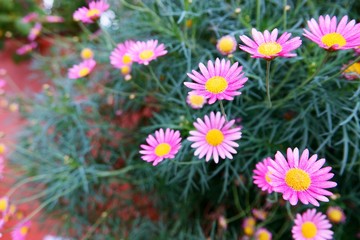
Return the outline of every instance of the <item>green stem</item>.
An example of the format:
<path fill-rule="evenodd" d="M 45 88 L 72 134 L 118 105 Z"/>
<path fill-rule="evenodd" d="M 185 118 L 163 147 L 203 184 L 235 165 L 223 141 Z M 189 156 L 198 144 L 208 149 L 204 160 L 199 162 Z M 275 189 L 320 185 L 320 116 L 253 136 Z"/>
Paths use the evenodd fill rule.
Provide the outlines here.
<path fill-rule="evenodd" d="M 226 122 L 228 122 L 227 115 L 226 115 L 222 100 L 219 100 L 219 101 L 221 112 L 225 118 L 226 120 Z"/>
<path fill-rule="evenodd" d="M 154 78 L 157 84 L 164 94 L 167 94 L 167 91 L 166 90 L 162 85 L 159 79 L 156 75 L 151 66 L 148 66 L 150 71 L 151 76 Z"/>
<path fill-rule="evenodd" d="M 39 180 L 43 178 L 45 178 L 50 175 L 48 174 L 42 174 L 44 175 L 39 175 L 27 178 L 15 184 L 5 195 L 8 197 L 9 197 L 19 188 L 25 184 Z"/>
<path fill-rule="evenodd" d="M 283 10 L 283 30 L 284 32 L 287 28 L 287 10 L 286 8 L 287 4 L 287 0 L 284 0 L 284 4 L 282 5 L 284 5 Z"/>
<path fill-rule="evenodd" d="M 89 231 L 85 234 L 85 236 L 80 239 L 83 240 L 89 239 L 90 236 L 91 238 L 91 236 L 99 226 L 100 224 L 104 222 L 104 221 L 108 215 L 109 214 L 105 211 L 103 212 L 102 212 L 100 216 L 96 221 L 91 227 Z"/>
<path fill-rule="evenodd" d="M 261 15 L 260 17 L 261 11 L 261 0 L 256 0 L 256 26 L 258 30 L 260 27 L 260 23 Z"/>
<path fill-rule="evenodd" d="M 271 61 L 267 61 L 266 70 L 266 84 L 267 96 L 269 108 L 273 107 L 272 106 L 271 100 L 270 89 L 270 79 L 269 81 L 270 75 L 270 67 Z"/>
<path fill-rule="evenodd" d="M 128 166 L 124 168 L 118 170 L 108 171 L 92 171 L 87 173 L 92 173 L 96 175 L 98 177 L 106 177 L 117 176 L 122 175 L 133 170 L 146 167 L 145 165 L 131 165 L 133 166 Z"/>

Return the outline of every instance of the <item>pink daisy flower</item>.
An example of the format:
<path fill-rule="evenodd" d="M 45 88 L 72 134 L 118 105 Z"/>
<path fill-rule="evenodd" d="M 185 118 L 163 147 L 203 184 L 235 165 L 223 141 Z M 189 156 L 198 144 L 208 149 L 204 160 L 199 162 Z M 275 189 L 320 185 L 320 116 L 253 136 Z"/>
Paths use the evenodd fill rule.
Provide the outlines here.
<path fill-rule="evenodd" d="M 255 233 L 255 240 L 271 240 L 272 238 L 272 234 L 267 229 L 263 228 L 259 228 Z"/>
<path fill-rule="evenodd" d="M 233 100 L 235 95 L 236 96 L 241 94 L 240 90 L 248 79 L 249 78 L 243 77 L 242 66 L 238 66 L 238 62 L 235 62 L 232 66 L 229 60 L 222 59 L 221 61 L 217 58 L 214 65 L 213 61 L 208 61 L 207 67 L 202 63 L 199 64 L 201 74 L 193 69 L 191 73 L 186 73 L 190 78 L 196 82 L 185 82 L 184 84 L 189 88 L 194 90 L 193 92 L 198 95 L 201 95 L 207 98 L 209 104 L 213 104 L 217 100 Z"/>
<path fill-rule="evenodd" d="M 46 16 L 45 19 L 46 22 L 51 23 L 60 23 L 64 22 L 64 18 L 59 16 L 49 15 L 51 16 Z"/>
<path fill-rule="evenodd" d="M 131 66 L 131 65 L 133 61 L 132 57 L 129 53 L 129 50 L 131 47 L 135 42 L 130 40 L 128 40 L 123 43 L 118 44 L 116 48 L 111 52 L 110 59 L 110 63 L 116 68 L 121 69 L 125 66 Z"/>
<path fill-rule="evenodd" d="M 324 16 L 319 16 L 319 22 L 312 18 L 311 20 L 307 22 L 310 31 L 304 29 L 304 33 L 303 35 L 319 45 L 320 47 L 325 49 L 329 51 L 333 51 L 346 49 L 350 49 L 359 46 L 360 38 L 360 23 L 355 24 L 355 20 L 348 21 L 348 16 L 344 16 L 340 21 L 338 25 L 336 16 L 330 18 L 330 15 Z"/>
<path fill-rule="evenodd" d="M 0 156 L 0 179 L 3 178 L 4 166 L 5 161 L 3 156 Z"/>
<path fill-rule="evenodd" d="M 29 23 L 37 19 L 38 18 L 38 14 L 34 12 L 32 12 L 28 14 L 21 19 L 22 22 L 25 23 Z"/>
<path fill-rule="evenodd" d="M 98 1 L 93 1 L 88 4 L 88 8 L 86 7 L 82 7 L 75 11 L 73 15 L 73 19 L 76 21 L 81 21 L 84 23 L 92 23 L 98 19 L 99 17 L 100 19 L 101 14 L 109 8 L 109 4 L 105 0 L 102 0 Z"/>
<path fill-rule="evenodd" d="M 18 224 L 11 233 L 12 237 L 13 240 L 24 240 L 26 239 L 26 235 L 28 234 L 31 223 L 28 220 L 27 222 Z"/>
<path fill-rule="evenodd" d="M 342 69 L 345 70 L 342 73 L 342 74 L 346 79 L 351 80 L 360 79 L 360 62 L 356 62 L 351 65 L 344 65 Z"/>
<path fill-rule="evenodd" d="M 149 40 L 145 42 L 141 41 L 134 42 L 129 49 L 129 53 L 131 57 L 133 62 L 136 62 L 140 64 L 148 65 L 150 61 L 154 60 L 163 55 L 167 54 L 167 50 L 165 48 L 164 44 L 159 44 L 158 46 L 158 40 Z"/>
<path fill-rule="evenodd" d="M 91 59 L 87 59 L 89 60 L 85 60 L 79 64 L 74 66 L 68 70 L 68 78 L 71 79 L 76 79 L 84 77 L 90 74 L 96 64 L 95 60 Z"/>
<path fill-rule="evenodd" d="M 345 222 L 346 218 L 346 217 L 343 211 L 340 207 L 336 206 L 331 206 L 327 209 L 326 214 L 329 220 L 333 223 L 341 223 Z"/>
<path fill-rule="evenodd" d="M 217 43 L 216 47 L 219 52 L 223 55 L 228 55 L 232 53 L 236 50 L 237 43 L 235 38 L 233 36 L 228 35 L 221 37 L 217 42 Z"/>
<path fill-rule="evenodd" d="M 292 229 L 292 235 L 295 240 L 316 240 L 333 239 L 333 233 L 330 229 L 332 226 L 329 221 L 324 214 L 318 212 L 314 209 L 309 209 L 302 214 L 297 214 L 294 222 L 295 224 Z"/>
<path fill-rule="evenodd" d="M 28 38 L 30 41 L 34 41 L 40 34 L 42 28 L 42 24 L 40 23 L 36 23 L 34 27 L 30 30 L 30 32 L 28 36 Z"/>
<path fill-rule="evenodd" d="M 219 157 L 223 159 L 228 158 L 233 159 L 232 154 L 236 154 L 238 152 L 233 148 L 239 146 L 235 141 L 241 138 L 241 127 L 230 128 L 235 124 L 235 119 L 227 122 L 224 116 L 222 116 L 220 112 L 215 113 L 211 111 L 210 117 L 206 115 L 203 120 L 199 118 L 194 122 L 195 130 L 189 132 L 190 136 L 188 138 L 189 141 L 194 142 L 191 147 L 196 149 L 194 153 L 195 156 L 199 156 L 199 159 L 203 158 L 206 154 L 206 162 L 213 158 L 215 163 L 219 163 Z"/>
<path fill-rule="evenodd" d="M 252 30 L 252 34 L 254 41 L 248 37 L 244 35 L 240 36 L 240 38 L 245 45 L 240 45 L 240 49 L 252 55 L 251 58 L 263 58 L 266 60 L 272 60 L 277 57 L 293 57 L 297 54 L 290 52 L 300 47 L 302 43 L 300 37 L 295 37 L 290 40 L 291 33 L 284 32 L 277 40 L 278 34 L 278 30 L 274 29 L 271 33 L 267 30 L 262 33 L 253 28 Z"/>
<path fill-rule="evenodd" d="M 325 162 L 325 159 L 321 159 L 317 160 L 317 154 L 314 155 L 309 158 L 309 152 L 306 148 L 299 159 L 299 152 L 298 148 L 293 149 L 287 148 L 287 158 L 284 157 L 281 152 L 278 151 L 275 156 L 275 161 L 270 159 L 270 166 L 267 167 L 271 173 L 271 184 L 273 187 L 273 191 L 282 193 L 284 199 L 289 201 L 291 205 L 296 205 L 299 199 L 304 204 L 308 204 L 310 203 L 318 207 L 320 203 L 316 200 L 328 202 L 329 200 L 326 196 L 331 196 L 332 193 L 324 189 L 335 187 L 336 183 L 328 180 L 332 178 L 334 174 L 330 172 L 332 167 L 326 167 L 322 168 Z"/>
<path fill-rule="evenodd" d="M 37 47 L 37 43 L 36 42 L 33 42 L 26 44 L 17 49 L 16 52 L 19 55 L 24 55 L 30 52 Z"/>
<path fill-rule="evenodd" d="M 0 79 L 0 89 L 4 88 L 6 85 L 6 81 L 2 79 Z"/>
<path fill-rule="evenodd" d="M 268 193 L 272 193 L 273 191 L 273 187 L 271 186 L 272 178 L 271 180 L 272 174 L 268 168 L 269 165 L 270 167 L 270 160 L 272 160 L 269 156 L 262 161 L 263 162 L 258 162 L 256 165 L 254 170 L 253 171 L 254 176 L 253 177 L 253 183 L 257 185 L 263 191 L 268 191 Z"/>
<path fill-rule="evenodd" d="M 252 217 L 246 217 L 243 221 L 242 225 L 244 232 L 245 235 L 248 236 L 253 236 L 255 231 L 256 219 Z"/>
<path fill-rule="evenodd" d="M 260 220 L 264 221 L 267 217 L 268 213 L 265 210 L 261 209 L 252 209 L 252 213 L 254 217 Z"/>
<path fill-rule="evenodd" d="M 146 140 L 148 145 L 144 144 L 143 143 L 140 147 L 144 150 L 140 150 L 140 154 L 144 155 L 141 158 L 145 161 L 154 163 L 153 164 L 154 167 L 165 159 L 173 159 L 181 147 L 181 141 L 180 132 L 167 128 L 165 131 L 162 129 L 155 131 L 155 138 L 153 135 L 149 135 Z"/>
<path fill-rule="evenodd" d="M 189 92 L 186 100 L 189 105 L 194 109 L 201 109 L 207 101 L 205 97 L 202 95 L 197 95 L 197 94 L 193 92 Z"/>

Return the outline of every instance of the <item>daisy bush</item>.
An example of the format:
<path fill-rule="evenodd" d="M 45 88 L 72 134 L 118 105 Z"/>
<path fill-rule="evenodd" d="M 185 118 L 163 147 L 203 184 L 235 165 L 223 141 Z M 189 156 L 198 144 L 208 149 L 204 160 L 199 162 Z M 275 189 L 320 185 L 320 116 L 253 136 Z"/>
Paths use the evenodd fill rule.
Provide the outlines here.
<path fill-rule="evenodd" d="M 16 193 L 23 187 L 22 182 L 30 183 L 33 197 L 28 200 L 38 199 L 43 203 L 24 219 L 18 227 L 24 226 L 41 209 L 45 216 L 57 216 L 62 223 L 54 226 L 65 235 L 80 239 L 354 239 L 359 234 L 360 218 L 360 188 L 359 184 L 360 160 L 360 92 L 359 65 L 360 28 L 359 1 L 234 1 L 156 1 L 99 0 L 89 1 L 71 11 L 70 17 L 81 29 L 77 36 L 54 36 L 53 45 L 47 55 L 38 55 L 34 41 L 20 51 L 33 54 L 33 68 L 47 76 L 42 91 L 31 98 L 18 97 L 19 110 L 27 123 L 10 158 L 25 174 L 19 181 L 19 185 L 6 196 L 10 201 L 19 202 Z M 43 26 L 32 31 L 31 38 L 35 40 L 51 30 Z"/>

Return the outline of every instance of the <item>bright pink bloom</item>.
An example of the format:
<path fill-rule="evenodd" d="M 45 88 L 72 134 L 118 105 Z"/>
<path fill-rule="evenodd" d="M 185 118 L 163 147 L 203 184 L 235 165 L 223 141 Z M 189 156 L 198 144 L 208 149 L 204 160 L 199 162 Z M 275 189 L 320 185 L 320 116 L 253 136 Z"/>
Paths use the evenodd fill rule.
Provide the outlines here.
<path fill-rule="evenodd" d="M 272 238 L 272 233 L 266 229 L 264 228 L 259 228 L 255 233 L 255 240 L 271 240 Z"/>
<path fill-rule="evenodd" d="M 37 22 L 34 27 L 30 30 L 30 32 L 28 36 L 28 38 L 30 41 L 34 41 L 40 34 L 42 28 L 42 24 Z"/>
<path fill-rule="evenodd" d="M 32 12 L 28 14 L 22 18 L 22 22 L 24 23 L 28 23 L 33 21 L 37 19 L 38 18 L 38 14 L 34 12 Z"/>
<path fill-rule="evenodd" d="M 60 23 L 64 22 L 64 18 L 63 17 L 50 15 L 51 16 L 46 16 L 45 18 L 46 22 L 51 23 Z"/>
<path fill-rule="evenodd" d="M 162 129 L 155 131 L 155 138 L 153 135 L 149 135 L 146 140 L 147 144 L 142 144 L 140 147 L 144 150 L 140 150 L 140 154 L 144 155 L 141 158 L 145 161 L 154 163 L 153 164 L 154 167 L 165 159 L 173 159 L 181 147 L 181 141 L 180 132 L 167 128 L 165 131 Z"/>
<path fill-rule="evenodd" d="M 123 43 L 118 44 L 116 48 L 111 52 L 110 58 L 110 62 L 115 68 L 122 69 L 122 67 L 127 66 L 131 66 L 133 62 L 132 56 L 129 53 L 129 51 L 132 46 L 135 42 L 130 40 L 128 40 Z"/>
<path fill-rule="evenodd" d="M 343 211 L 340 207 L 336 206 L 331 206 L 327 209 L 326 214 L 329 220 L 333 223 L 341 223 L 345 222 L 346 218 L 346 217 Z"/>
<path fill-rule="evenodd" d="M 329 221 L 324 214 L 318 212 L 314 209 L 309 209 L 302 214 L 297 214 L 294 222 L 295 224 L 292 229 L 293 240 L 320 240 L 333 239 L 333 233 L 330 229 L 332 226 Z"/>
<path fill-rule="evenodd" d="M 89 60 L 85 60 L 79 64 L 74 66 L 68 70 L 68 78 L 71 79 L 76 79 L 84 77 L 90 74 L 96 65 L 96 61 L 92 59 L 87 59 Z"/>
<path fill-rule="evenodd" d="M 270 160 L 272 160 L 269 156 L 262 161 L 263 162 L 258 162 L 256 165 L 254 170 L 253 171 L 254 176 L 253 177 L 253 183 L 257 185 L 263 191 L 268 191 L 268 193 L 270 193 L 274 190 L 272 190 L 271 181 L 271 175 L 272 175 L 268 168 L 269 165 L 270 167 Z"/>
<path fill-rule="evenodd" d="M 76 21 L 81 21 L 84 23 L 92 23 L 98 19 L 104 11 L 105 12 L 109 7 L 109 5 L 106 0 L 100 0 L 98 1 L 93 1 L 89 3 L 88 8 L 86 7 L 82 7 L 75 11 L 73 15 L 73 19 Z"/>
<path fill-rule="evenodd" d="M 238 90 L 242 88 L 248 79 L 245 77 L 243 77 L 242 66 L 238 66 L 238 62 L 235 62 L 232 66 L 229 60 L 222 59 L 221 61 L 217 58 L 214 65 L 213 61 L 208 61 L 207 67 L 202 63 L 199 64 L 201 74 L 193 69 L 192 74 L 190 73 L 187 74 L 190 78 L 196 82 L 185 82 L 184 84 L 189 88 L 194 90 L 192 92 L 198 95 L 201 95 L 209 99 L 209 104 L 213 104 L 217 100 L 221 100 L 225 99 L 230 101 L 234 99 L 234 95 L 235 96 L 242 94 Z"/>
<path fill-rule="evenodd" d="M 35 42 L 31 42 L 29 43 L 24 45 L 17 49 L 16 52 L 19 55 L 24 55 L 30 52 L 37 47 L 37 43 Z"/>
<path fill-rule="evenodd" d="M 160 56 L 167 54 L 167 50 L 165 48 L 164 44 L 159 44 L 158 46 L 158 40 L 149 40 L 145 42 L 141 41 L 138 41 L 134 43 L 133 43 L 128 52 L 132 58 L 133 62 L 136 62 L 140 64 L 148 65 L 150 61 L 157 59 Z"/>
<path fill-rule="evenodd" d="M 297 54 L 290 52 L 300 47 L 302 43 L 300 37 L 295 37 L 290 40 L 291 33 L 284 32 L 277 40 L 278 34 L 278 30 L 274 29 L 271 33 L 267 30 L 262 33 L 253 28 L 252 30 L 252 34 L 254 41 L 248 37 L 244 35 L 240 36 L 240 39 L 247 45 L 240 45 L 240 49 L 247 52 L 252 55 L 251 58 L 263 58 L 267 60 L 271 60 L 277 57 L 293 57 Z"/>
<path fill-rule="evenodd" d="M 319 45 L 320 47 L 325 49 L 329 51 L 333 51 L 346 49 L 350 49 L 359 46 L 360 40 L 360 23 L 356 24 L 355 20 L 351 20 L 348 24 L 348 16 L 344 16 L 340 21 L 338 25 L 336 16 L 330 18 L 330 15 L 324 16 L 319 16 L 319 22 L 312 18 L 311 20 L 307 22 L 309 27 L 310 31 L 304 29 L 304 33 L 303 35 Z"/>
<path fill-rule="evenodd" d="M 13 240 L 25 240 L 29 230 L 31 224 L 28 220 L 27 222 L 18 224 L 11 233 L 12 237 Z"/>
<path fill-rule="evenodd" d="M 196 149 L 194 155 L 199 157 L 199 159 L 203 158 L 206 154 L 206 162 L 213 158 L 215 163 L 219 163 L 219 156 L 223 159 L 228 158 L 233 159 L 232 154 L 236 154 L 238 152 L 233 148 L 239 146 L 235 141 L 241 139 L 241 128 L 239 127 L 232 128 L 236 120 L 232 120 L 227 123 L 224 116 L 222 116 L 220 112 L 215 113 L 211 111 L 210 117 L 206 115 L 203 120 L 199 118 L 194 122 L 195 130 L 189 132 L 190 136 L 189 135 L 188 140 L 194 143 L 190 146 Z"/>
<path fill-rule="evenodd" d="M 198 95 L 193 92 L 189 92 L 186 100 L 189 105 L 194 109 L 201 109 L 207 102 L 206 98 L 202 95 Z"/>
<path fill-rule="evenodd" d="M 233 36 L 227 35 L 222 37 L 217 41 L 217 45 L 216 46 L 218 51 L 223 55 L 228 55 L 232 53 L 236 50 L 237 43 L 235 38 Z"/>
<path fill-rule="evenodd" d="M 331 196 L 332 193 L 324 189 L 335 187 L 336 183 L 328 180 L 332 178 L 334 174 L 330 172 L 332 167 L 326 167 L 322 168 L 325 162 L 325 159 L 321 159 L 317 160 L 317 154 L 314 155 L 309 158 L 309 152 L 306 148 L 299 159 L 299 152 L 298 148 L 293 149 L 289 148 L 287 150 L 287 158 L 284 157 L 281 152 L 278 151 L 275 156 L 275 161 L 270 159 L 270 166 L 267 167 L 271 173 L 271 184 L 273 187 L 273 191 L 282 193 L 284 199 L 289 201 L 291 205 L 296 205 L 299 199 L 304 204 L 308 204 L 310 203 L 318 207 L 320 203 L 316 200 L 327 202 L 330 200 L 325 196 Z"/>
<path fill-rule="evenodd" d="M 2 79 L 0 79 L 0 89 L 4 88 L 6 85 L 6 81 Z"/>

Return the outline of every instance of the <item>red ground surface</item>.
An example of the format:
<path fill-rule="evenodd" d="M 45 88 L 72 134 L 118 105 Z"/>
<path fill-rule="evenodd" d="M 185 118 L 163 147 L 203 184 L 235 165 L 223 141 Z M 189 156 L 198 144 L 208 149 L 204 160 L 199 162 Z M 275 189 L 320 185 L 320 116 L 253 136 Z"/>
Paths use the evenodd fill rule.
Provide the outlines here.
<path fill-rule="evenodd" d="M 19 44 L 13 41 L 7 41 L 4 49 L 0 51 L 0 79 L 6 80 L 8 84 L 5 88 L 6 94 L 29 94 L 32 92 L 41 90 L 41 83 L 33 80 L 29 81 L 28 76 L 32 73 L 29 67 L 29 62 L 27 61 L 19 63 L 14 63 L 12 56 Z M 8 151 L 11 151 L 11 146 L 15 145 L 15 134 L 21 127 L 23 121 L 16 112 L 9 111 L 8 108 L 0 107 L 0 132 L 5 134 L 3 138 L 0 138 L 0 142 L 4 143 L 8 146 Z M 35 222 L 40 217 L 38 216 L 31 221 L 32 224 L 26 239 L 33 240 L 41 240 L 50 233 L 46 229 L 46 223 L 41 225 Z M 0 197 L 5 195 L 7 191 L 11 188 L 16 178 L 14 175 L 14 171 L 7 166 L 4 171 L 4 176 L 1 180 L 0 189 Z M 19 206 L 20 211 L 26 216 L 28 214 L 39 204 L 34 202 Z M 6 230 L 17 221 L 13 218 L 9 223 L 5 225 L 3 231 L 2 229 L 3 236 L 0 240 L 11 240 L 11 234 Z M 21 193 L 15 193 L 17 199 L 22 197 Z"/>

